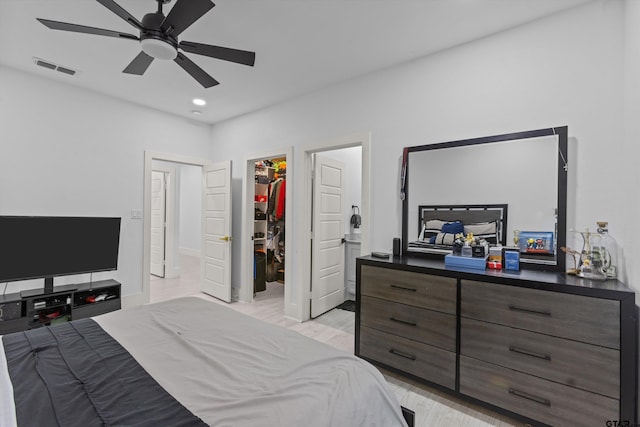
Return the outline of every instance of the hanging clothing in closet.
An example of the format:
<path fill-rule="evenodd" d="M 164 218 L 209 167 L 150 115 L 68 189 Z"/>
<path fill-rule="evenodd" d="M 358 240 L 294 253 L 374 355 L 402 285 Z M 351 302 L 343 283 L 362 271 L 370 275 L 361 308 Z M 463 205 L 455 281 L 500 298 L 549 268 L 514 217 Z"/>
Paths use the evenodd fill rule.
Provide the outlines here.
<path fill-rule="evenodd" d="M 286 187 L 286 180 L 282 178 L 278 178 L 270 184 L 270 189 L 269 191 L 270 195 L 267 213 L 276 221 L 284 219 L 285 211 Z"/>

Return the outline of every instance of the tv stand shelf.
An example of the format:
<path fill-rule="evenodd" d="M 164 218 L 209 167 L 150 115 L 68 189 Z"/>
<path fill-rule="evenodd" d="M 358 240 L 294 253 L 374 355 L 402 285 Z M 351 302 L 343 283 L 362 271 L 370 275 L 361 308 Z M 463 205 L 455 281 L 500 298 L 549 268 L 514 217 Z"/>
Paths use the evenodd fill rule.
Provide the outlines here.
<path fill-rule="evenodd" d="M 54 292 L 48 293 L 40 289 L 28 290 L 17 293 L 0 296 L 0 335 L 46 326 L 50 326 L 65 321 L 90 317 L 121 309 L 121 284 L 114 280 L 103 280 L 95 282 L 58 286 L 54 287 Z"/>

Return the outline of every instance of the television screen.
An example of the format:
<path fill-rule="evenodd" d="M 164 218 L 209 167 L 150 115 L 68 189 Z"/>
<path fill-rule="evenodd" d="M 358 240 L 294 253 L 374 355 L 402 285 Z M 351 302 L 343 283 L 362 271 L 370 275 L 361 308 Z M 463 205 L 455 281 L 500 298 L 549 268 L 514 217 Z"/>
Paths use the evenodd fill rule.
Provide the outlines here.
<path fill-rule="evenodd" d="M 45 278 L 52 284 L 51 277 L 117 269 L 121 218 L 97 217 L 50 217 L 28 216 L 0 216 L 0 282 Z"/>

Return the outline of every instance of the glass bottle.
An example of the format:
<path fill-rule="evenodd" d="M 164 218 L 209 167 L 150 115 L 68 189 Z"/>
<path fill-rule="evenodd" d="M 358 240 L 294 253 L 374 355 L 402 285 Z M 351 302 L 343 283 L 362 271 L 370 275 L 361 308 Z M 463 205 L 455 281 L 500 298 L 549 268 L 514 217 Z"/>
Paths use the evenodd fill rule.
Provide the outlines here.
<path fill-rule="evenodd" d="M 617 255 L 618 250 L 617 243 L 613 237 L 608 233 L 608 222 L 597 222 L 598 227 L 597 232 L 600 237 L 600 253 L 602 254 L 603 262 L 603 269 L 606 275 L 607 279 L 616 279 L 617 277 L 618 264 Z"/>
<path fill-rule="evenodd" d="M 583 247 L 580 258 L 580 263 L 578 267 L 577 276 L 594 280 L 606 280 L 607 278 L 605 267 L 606 263 L 606 254 L 603 254 L 601 241 L 602 239 L 602 235 L 596 232 L 590 232 L 587 227 L 583 232 L 578 232 L 581 236 L 583 240 Z"/>

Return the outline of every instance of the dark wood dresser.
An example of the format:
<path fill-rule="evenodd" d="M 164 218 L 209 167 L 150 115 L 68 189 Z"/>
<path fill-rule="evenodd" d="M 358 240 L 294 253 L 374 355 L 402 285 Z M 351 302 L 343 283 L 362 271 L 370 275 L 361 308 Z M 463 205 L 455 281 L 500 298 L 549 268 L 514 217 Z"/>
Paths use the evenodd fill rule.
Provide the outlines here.
<path fill-rule="evenodd" d="M 637 422 L 638 334 L 638 311 L 633 290 L 617 281 L 596 282 L 556 273 L 528 270 L 513 272 L 446 268 L 441 260 L 403 257 L 384 259 L 361 257 L 357 261 L 355 354 L 372 363 L 536 425 L 606 425 L 628 421 L 629 426 Z"/>

